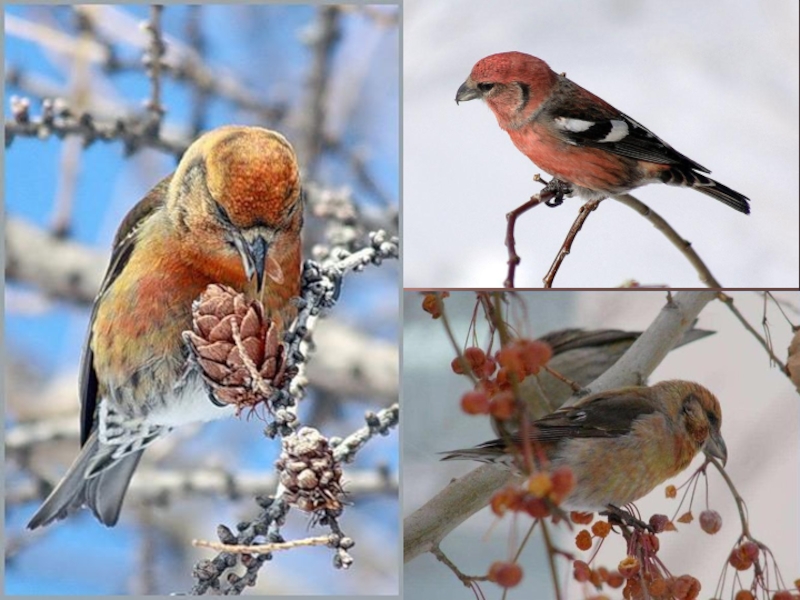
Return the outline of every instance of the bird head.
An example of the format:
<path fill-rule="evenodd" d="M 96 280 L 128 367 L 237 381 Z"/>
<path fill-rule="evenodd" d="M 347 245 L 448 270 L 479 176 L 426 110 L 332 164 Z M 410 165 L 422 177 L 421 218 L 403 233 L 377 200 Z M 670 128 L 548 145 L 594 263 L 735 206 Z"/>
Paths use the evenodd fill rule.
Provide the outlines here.
<path fill-rule="evenodd" d="M 544 61 L 530 55 L 518 52 L 507 52 L 487 56 L 475 64 L 468 78 L 459 88 L 456 95 L 456 103 L 477 99 L 485 100 L 497 117 L 502 128 L 506 124 L 503 119 L 508 120 L 518 113 L 524 113 L 526 107 L 538 107 L 547 96 L 558 77 Z"/>
<path fill-rule="evenodd" d="M 725 465 L 727 458 L 727 448 L 721 433 L 721 424 L 722 418 L 720 405 L 716 397 L 708 390 L 698 384 L 687 382 L 665 382 L 669 383 L 678 383 L 686 386 L 681 396 L 680 414 L 679 418 L 693 443 L 708 456 L 716 457 Z"/>
<path fill-rule="evenodd" d="M 202 251 L 220 263 L 233 267 L 234 260 L 242 266 L 247 282 L 255 278 L 258 291 L 262 290 L 266 279 L 282 284 L 284 277 L 280 254 L 275 248 L 280 247 L 282 238 L 288 238 L 299 244 L 303 205 L 298 164 L 293 149 L 284 137 L 276 132 L 258 127 L 229 126 L 216 129 L 202 136 L 192 144 L 183 157 L 170 183 L 168 209 L 177 228 L 191 232 L 196 244 L 202 245 Z"/>

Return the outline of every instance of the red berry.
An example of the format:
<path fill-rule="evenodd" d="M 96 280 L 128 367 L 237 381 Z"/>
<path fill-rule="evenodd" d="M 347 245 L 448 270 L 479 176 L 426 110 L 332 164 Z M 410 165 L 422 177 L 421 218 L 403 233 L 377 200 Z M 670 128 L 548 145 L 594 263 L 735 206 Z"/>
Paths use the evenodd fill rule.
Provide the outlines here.
<path fill-rule="evenodd" d="M 731 566 L 735 569 L 741 571 L 749 569 L 752 565 L 752 560 L 745 552 L 742 546 L 738 546 L 731 551 L 728 561 Z"/>
<path fill-rule="evenodd" d="M 451 368 L 454 373 L 462 376 L 465 372 L 463 363 L 461 357 L 455 357 L 451 362 Z"/>
<path fill-rule="evenodd" d="M 542 498 L 538 498 L 531 494 L 526 494 L 523 503 L 525 511 L 533 518 L 544 518 L 550 514 L 550 510 L 546 502 Z"/>
<path fill-rule="evenodd" d="M 490 501 L 490 506 L 493 513 L 498 516 L 503 516 L 507 510 L 515 510 L 520 506 L 522 498 L 519 490 L 514 486 L 506 486 L 493 494 Z"/>
<path fill-rule="evenodd" d="M 721 516 L 717 511 L 711 510 L 705 510 L 701 512 L 699 519 L 701 528 L 707 533 L 712 535 L 718 532 L 722 526 L 722 521 Z"/>
<path fill-rule="evenodd" d="M 514 415 L 516 404 L 513 394 L 510 392 L 502 392 L 493 396 L 489 405 L 488 410 L 491 415 L 497 419 L 502 420 L 506 420 L 510 418 Z"/>
<path fill-rule="evenodd" d="M 507 562 L 497 561 L 492 564 L 489 570 L 488 576 L 489 580 L 494 582 L 502 587 L 507 588 L 513 587 L 519 584 L 522 578 L 522 570 L 519 564 Z"/>
<path fill-rule="evenodd" d="M 461 399 L 461 409 L 466 413 L 471 415 L 486 414 L 490 413 L 490 401 L 488 397 L 484 392 L 476 391 L 471 391 L 464 394 Z"/>
<path fill-rule="evenodd" d="M 486 356 L 483 350 L 477 347 L 470 347 L 465 349 L 464 356 L 474 372 L 486 362 Z"/>
<path fill-rule="evenodd" d="M 591 576 L 591 570 L 588 565 L 588 564 L 583 561 L 579 560 L 575 560 L 573 563 L 573 577 L 576 581 L 581 582 L 585 582 L 589 580 Z"/>
<path fill-rule="evenodd" d="M 573 511 L 570 514 L 570 518 L 574 523 L 583 525 L 591 523 L 594 517 L 594 513 Z"/>
<path fill-rule="evenodd" d="M 699 595 L 701 588 L 700 582 L 695 578 L 689 575 L 683 575 L 674 582 L 672 590 L 675 600 L 695 600 Z"/>
<path fill-rule="evenodd" d="M 653 514 L 649 520 L 649 524 L 653 529 L 656 533 L 660 533 L 664 531 L 669 521 L 668 517 L 666 515 L 658 514 Z"/>
<path fill-rule="evenodd" d="M 537 374 L 543 365 L 547 364 L 552 356 L 552 350 L 548 343 L 539 341 L 519 340 L 520 351 L 526 375 Z"/>
<path fill-rule="evenodd" d="M 598 537 L 603 538 L 607 537 L 611 530 L 611 527 L 609 523 L 605 521 L 598 521 L 593 524 L 591 529 L 593 534 Z"/>
<path fill-rule="evenodd" d="M 757 544 L 751 541 L 749 541 L 742 544 L 742 550 L 752 561 L 756 561 L 758 557 L 759 553 L 759 548 Z"/>
<path fill-rule="evenodd" d="M 561 502 L 575 487 L 575 478 L 571 469 L 566 466 L 560 466 L 552 471 L 551 475 L 551 479 L 553 486 L 550 497 L 553 502 L 557 504 Z"/>
<path fill-rule="evenodd" d="M 638 574 L 640 569 L 640 563 L 636 557 L 628 555 L 618 564 L 618 569 L 623 578 L 630 580 Z"/>
<path fill-rule="evenodd" d="M 592 539 L 591 535 L 588 530 L 582 529 L 577 535 L 575 540 L 576 546 L 579 550 L 585 551 L 589 550 L 592 546 Z"/>
<path fill-rule="evenodd" d="M 492 376 L 497 368 L 497 364 L 494 358 L 487 356 L 484 362 L 475 372 L 476 375 L 483 378 L 487 378 Z"/>

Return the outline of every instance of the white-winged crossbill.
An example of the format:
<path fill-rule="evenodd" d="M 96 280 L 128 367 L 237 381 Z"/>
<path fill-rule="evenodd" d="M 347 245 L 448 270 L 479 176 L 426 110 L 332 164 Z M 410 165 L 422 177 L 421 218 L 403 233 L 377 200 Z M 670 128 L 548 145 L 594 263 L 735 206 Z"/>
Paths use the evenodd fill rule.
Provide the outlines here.
<path fill-rule="evenodd" d="M 603 510 L 608 506 L 619 507 L 638 500 L 661 483 L 684 470 L 699 451 L 726 461 L 727 449 L 721 434 L 721 410 L 718 400 L 709 390 L 693 382 L 673 380 L 650 386 L 626 387 L 589 396 L 572 406 L 561 409 L 531 423 L 529 439 L 534 459 L 540 456 L 539 447 L 547 458 L 549 471 L 567 466 L 573 473 L 575 485 L 560 505 L 565 509 L 592 512 Z M 446 452 L 443 459 L 465 459 L 520 466 L 522 440 L 517 433 L 509 438 L 511 448 L 504 439 L 491 440 L 474 448 Z"/>
<path fill-rule="evenodd" d="M 299 295 L 301 275 L 301 232 L 303 208 L 299 170 L 293 149 L 281 134 L 263 128 L 230 126 L 216 129 L 197 139 L 182 157 L 176 171 L 157 184 L 125 217 L 115 237 L 110 265 L 94 305 L 83 355 L 80 382 L 82 449 L 70 469 L 29 522 L 28 528 L 40 527 L 88 506 L 101 523 L 111 526 L 117 522 L 124 496 L 145 447 L 176 425 L 230 416 L 237 407 L 213 401 L 196 366 L 186 360 L 190 352 L 181 334 L 192 328 L 192 304 L 211 283 L 223 284 L 262 302 L 267 317 L 280 333 L 293 321 L 297 310 L 291 299 Z"/>
<path fill-rule="evenodd" d="M 710 196 L 743 213 L 749 213 L 749 198 L 701 174 L 710 171 L 678 152 L 646 128 L 603 100 L 554 71 L 541 59 L 519 52 L 506 52 L 488 56 L 477 62 L 467 80 L 458 88 L 456 102 L 478 99 L 484 99 L 498 120 L 499 126 L 506 131 L 517 148 L 539 167 L 572 189 L 566 195 L 575 194 L 586 199 L 598 199 L 627 192 L 643 185 L 657 182 L 690 187 Z"/>

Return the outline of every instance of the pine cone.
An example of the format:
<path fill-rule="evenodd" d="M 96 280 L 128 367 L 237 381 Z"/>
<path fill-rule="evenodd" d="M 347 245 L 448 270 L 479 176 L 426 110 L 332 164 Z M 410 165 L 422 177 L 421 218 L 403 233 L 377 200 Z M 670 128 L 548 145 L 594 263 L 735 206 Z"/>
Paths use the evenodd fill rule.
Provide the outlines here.
<path fill-rule="evenodd" d="M 281 483 L 286 489 L 285 497 L 288 502 L 307 512 L 323 510 L 340 510 L 342 506 L 340 496 L 344 493 L 341 484 L 342 469 L 338 462 L 334 460 L 333 451 L 326 438 L 313 428 L 303 427 L 295 434 L 283 438 L 283 449 L 276 465 Z"/>
<path fill-rule="evenodd" d="M 226 286 L 214 284 L 208 286 L 199 299 L 192 304 L 193 330 L 184 332 L 184 338 L 190 349 L 192 357 L 199 367 L 203 378 L 217 401 L 223 404 L 235 404 L 238 408 L 253 407 L 267 400 L 273 389 L 282 386 L 286 376 L 285 352 L 278 329 L 273 323 L 265 318 L 263 306 L 259 301 L 247 299 L 244 295 Z"/>

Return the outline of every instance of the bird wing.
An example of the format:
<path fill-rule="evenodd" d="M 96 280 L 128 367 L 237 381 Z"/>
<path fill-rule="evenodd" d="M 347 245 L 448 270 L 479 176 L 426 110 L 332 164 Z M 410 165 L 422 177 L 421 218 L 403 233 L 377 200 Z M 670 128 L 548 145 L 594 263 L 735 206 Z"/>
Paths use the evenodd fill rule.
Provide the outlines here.
<path fill-rule="evenodd" d="M 79 391 L 81 403 L 81 445 L 83 446 L 89 438 L 95 424 L 95 414 L 98 402 L 98 381 L 94 366 L 94 356 L 91 347 L 92 329 L 99 301 L 122 272 L 128 262 L 136 244 L 136 234 L 142 223 L 163 205 L 172 174 L 163 179 L 139 202 L 130 210 L 121 223 L 115 236 L 109 265 L 99 291 L 95 299 L 89 323 L 90 323 L 84 344 L 81 362 Z"/>
<path fill-rule="evenodd" d="M 538 339 L 551 345 L 554 356 L 568 351 L 593 346 L 604 346 L 615 342 L 626 341 L 635 341 L 641 333 L 610 329 L 589 331 L 578 328 L 569 328 L 548 333 Z"/>
<path fill-rule="evenodd" d="M 640 387 L 628 387 L 590 397 L 573 406 L 558 410 L 534 422 L 530 436 L 531 441 L 550 443 L 573 438 L 595 438 L 618 437 L 629 433 L 637 419 L 657 411 L 659 407 L 642 393 L 648 388 Z M 513 442 L 521 443 L 521 437 L 515 434 Z"/>
<path fill-rule="evenodd" d="M 571 81 L 566 80 L 575 93 L 559 93 L 558 100 L 548 112 L 555 123 L 554 127 L 558 136 L 569 144 L 599 148 L 621 156 L 655 163 L 681 165 L 706 173 L 710 171 L 677 151 L 642 125 L 625 114 Z M 592 103 L 584 102 L 587 94 L 597 101 Z"/>

